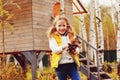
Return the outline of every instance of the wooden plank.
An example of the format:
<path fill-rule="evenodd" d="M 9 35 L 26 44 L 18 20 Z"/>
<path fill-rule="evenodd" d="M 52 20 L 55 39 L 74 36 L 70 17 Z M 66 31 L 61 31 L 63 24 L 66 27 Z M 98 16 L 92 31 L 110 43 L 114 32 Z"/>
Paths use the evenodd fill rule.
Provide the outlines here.
<path fill-rule="evenodd" d="M 30 29 L 30 32 L 26 32 L 18 34 L 12 35 L 6 35 L 4 36 L 6 40 L 8 38 L 13 38 L 17 37 L 21 38 L 22 37 L 32 36 L 32 31 Z"/>
<path fill-rule="evenodd" d="M 24 37 L 18 37 L 5 39 L 5 44 L 12 44 L 10 45 L 15 44 L 27 43 L 29 43 L 29 41 L 33 40 L 33 37 L 31 36 L 26 36 Z M 18 42 L 19 42 L 20 43 L 18 43 Z"/>
<path fill-rule="evenodd" d="M 5 37 L 9 37 L 10 35 L 10 37 L 16 35 L 27 33 L 32 33 L 32 27 L 26 27 L 26 25 L 23 29 L 22 26 L 20 30 L 20 28 L 15 28 L 15 30 L 8 31 L 7 29 L 5 32 Z"/>
<path fill-rule="evenodd" d="M 8 41 L 5 41 L 5 46 L 12 45 L 18 45 L 23 44 L 24 47 L 24 43 L 27 44 L 27 43 L 30 44 L 28 43 L 33 44 L 33 42 L 32 38 L 28 38 L 24 40 L 20 39 L 22 40 L 18 40 Z"/>
<path fill-rule="evenodd" d="M 34 34 L 33 32 L 34 36 L 34 49 L 37 50 L 50 50 L 48 47 L 48 40 L 46 34 L 46 32 L 48 28 L 51 24 L 53 22 L 50 21 L 52 16 L 52 9 L 53 5 L 54 4 L 50 3 L 55 1 L 47 2 L 49 1 L 41 1 L 41 3 L 35 3 L 37 2 L 33 3 L 33 18 L 34 16 L 33 21 L 33 30 Z M 44 6 L 44 5 L 48 5 L 49 6 Z M 33 0 L 35 1 L 37 0 Z M 39 8 L 40 7 L 42 8 Z M 41 15 L 43 16 L 40 16 Z"/>
<path fill-rule="evenodd" d="M 33 45 L 33 40 L 30 40 L 29 42 L 27 39 L 25 42 L 23 41 L 23 44 L 22 41 L 20 42 L 18 41 L 18 42 L 12 42 L 13 44 L 10 43 L 5 43 L 6 48 L 14 48 L 14 47 L 18 47 L 19 46 L 19 47 L 25 47 L 26 45 L 29 45 L 30 46 L 30 45 Z M 14 44 L 14 43 L 17 43 L 17 44 Z M 27 41 L 28 41 L 28 42 Z M 26 42 L 26 43 L 25 43 Z M 19 44 L 20 43 L 20 44 Z M 22 43 L 22 44 L 21 44 Z"/>
<path fill-rule="evenodd" d="M 39 4 L 42 5 L 53 5 L 54 3 L 60 1 L 58 0 L 39 0 L 41 1 L 37 0 L 33 0 L 33 5 Z"/>
<path fill-rule="evenodd" d="M 33 50 L 33 45 L 28 44 L 24 44 L 24 47 L 21 43 L 21 45 L 11 45 L 14 47 L 8 46 L 10 47 L 6 46 L 9 47 L 5 49 L 5 52 L 17 52 L 22 51 Z M 0 48 L 0 53 L 2 53 L 2 48 Z"/>
<path fill-rule="evenodd" d="M 45 51 L 51 51 L 49 47 L 48 49 L 46 46 L 39 47 L 41 46 L 34 46 L 34 50 L 38 50 Z"/>
<path fill-rule="evenodd" d="M 33 43 L 32 43 L 29 42 L 34 42 L 32 41 L 28 42 L 30 43 L 25 43 L 16 45 L 12 45 L 10 44 L 5 47 L 8 48 L 12 48 L 10 49 L 15 48 L 25 47 L 28 46 L 26 47 L 31 46 L 33 47 Z"/>

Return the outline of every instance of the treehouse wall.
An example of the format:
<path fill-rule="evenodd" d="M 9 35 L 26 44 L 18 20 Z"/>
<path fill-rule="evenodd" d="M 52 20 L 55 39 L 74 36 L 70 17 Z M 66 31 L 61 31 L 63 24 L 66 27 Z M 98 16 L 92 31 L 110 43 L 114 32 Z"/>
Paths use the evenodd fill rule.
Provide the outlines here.
<path fill-rule="evenodd" d="M 10 5 L 5 7 L 5 9 L 10 11 L 10 13 L 14 14 L 14 16 L 10 22 L 12 25 L 13 23 L 13 25 L 15 29 L 13 30 L 12 30 L 9 28 L 5 26 L 5 52 L 13 52 L 22 51 L 29 50 L 33 50 L 33 36 L 32 32 L 33 34 L 32 25 L 32 9 L 31 5 L 32 6 L 31 2 L 33 1 L 29 0 L 16 0 L 16 2 L 21 8 L 22 9 L 18 9 L 16 6 L 12 6 Z M 0 54 L 2 51 L 2 34 L 0 31 Z M 8 0 L 3 0 L 6 1 Z"/>
<path fill-rule="evenodd" d="M 51 22 L 51 18 L 53 15 L 53 7 L 56 1 L 57 2 L 60 0 L 43 0 L 37 1 L 39 0 L 33 0 L 32 13 L 33 11 L 33 26 L 34 42 L 34 49 L 37 50 L 49 50 L 48 45 L 48 40 L 46 34 L 46 30 L 49 29 L 47 28 L 51 26 L 52 20 Z M 67 16 L 70 18 L 71 18 L 71 24 L 72 22 L 72 4 L 71 0 L 65 0 L 65 6 L 66 10 L 65 8 L 66 12 L 65 10 Z"/>
<path fill-rule="evenodd" d="M 6 9 L 10 11 L 10 12 L 14 14 L 14 16 L 12 20 L 9 22 L 14 25 L 15 30 L 10 30 L 9 28 L 5 27 L 5 52 L 16 52 L 20 51 L 37 50 L 49 50 L 48 44 L 48 40 L 46 34 L 47 29 L 50 27 L 51 23 L 52 23 L 51 18 L 53 15 L 53 7 L 54 3 L 60 1 L 58 0 L 21 0 L 17 0 L 16 3 L 22 8 L 20 9 L 15 8 L 17 7 L 11 6 L 7 6 Z M 70 0 L 65 0 L 65 13 L 69 18 L 72 25 L 72 1 Z M 2 51 L 2 33 L 0 30 L 0 54 Z"/>

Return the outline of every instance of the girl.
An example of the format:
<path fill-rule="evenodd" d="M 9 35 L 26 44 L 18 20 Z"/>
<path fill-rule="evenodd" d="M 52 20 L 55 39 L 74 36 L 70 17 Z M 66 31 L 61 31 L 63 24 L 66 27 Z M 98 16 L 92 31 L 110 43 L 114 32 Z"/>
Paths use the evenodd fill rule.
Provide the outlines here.
<path fill-rule="evenodd" d="M 68 43 L 70 43 L 74 38 L 74 32 L 73 32 L 71 27 L 69 23 L 67 18 L 64 16 L 57 16 L 54 21 L 52 26 L 49 30 L 48 34 L 49 42 L 49 46 L 52 51 L 52 56 L 51 67 L 54 68 L 55 68 L 57 75 L 59 80 L 67 80 L 67 76 L 68 76 L 73 80 L 80 80 L 80 78 L 77 68 L 77 66 L 80 66 L 78 55 L 77 53 L 79 53 L 79 48 L 76 48 L 74 54 L 70 54 L 68 51 Z"/>

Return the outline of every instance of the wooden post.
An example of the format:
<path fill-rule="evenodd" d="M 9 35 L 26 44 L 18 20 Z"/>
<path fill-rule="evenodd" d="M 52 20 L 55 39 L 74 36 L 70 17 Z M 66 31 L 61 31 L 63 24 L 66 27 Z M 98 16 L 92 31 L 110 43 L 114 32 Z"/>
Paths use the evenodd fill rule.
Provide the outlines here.
<path fill-rule="evenodd" d="M 22 53 L 31 64 L 32 68 L 32 80 L 35 80 L 36 78 L 36 71 L 39 59 L 40 60 L 42 60 L 43 56 L 44 56 L 45 52 L 41 52 L 38 54 L 38 58 L 35 51 L 24 51 L 26 52 L 22 52 Z"/>

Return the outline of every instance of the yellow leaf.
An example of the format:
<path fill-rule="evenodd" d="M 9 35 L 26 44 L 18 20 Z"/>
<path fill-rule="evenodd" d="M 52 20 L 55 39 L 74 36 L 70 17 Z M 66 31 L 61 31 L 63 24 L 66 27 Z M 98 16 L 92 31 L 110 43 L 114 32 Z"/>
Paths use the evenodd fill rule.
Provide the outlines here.
<path fill-rule="evenodd" d="M 8 17 L 10 14 L 8 11 L 4 10 L 3 11 L 4 16 Z"/>
<path fill-rule="evenodd" d="M 2 1 L 0 0 L 0 17 L 4 16 L 3 15 L 3 10 Z"/>
<path fill-rule="evenodd" d="M 3 17 L 3 11 L 4 10 L 0 9 L 0 17 Z"/>
<path fill-rule="evenodd" d="M 5 26 L 11 28 L 9 29 L 14 30 L 15 29 L 14 26 L 7 22 L 5 22 Z"/>
<path fill-rule="evenodd" d="M 3 31 L 2 24 L 2 22 L 0 22 L 0 30 Z"/>
<path fill-rule="evenodd" d="M 10 20 L 13 16 L 13 14 L 10 14 L 7 18 L 6 20 Z"/>
<path fill-rule="evenodd" d="M 27 72 L 26 75 L 26 80 L 31 80 L 32 78 L 32 76 L 30 72 Z"/>
<path fill-rule="evenodd" d="M 18 9 L 21 9 L 19 5 L 16 3 L 12 1 L 10 3 L 11 5 L 15 5 Z"/>

